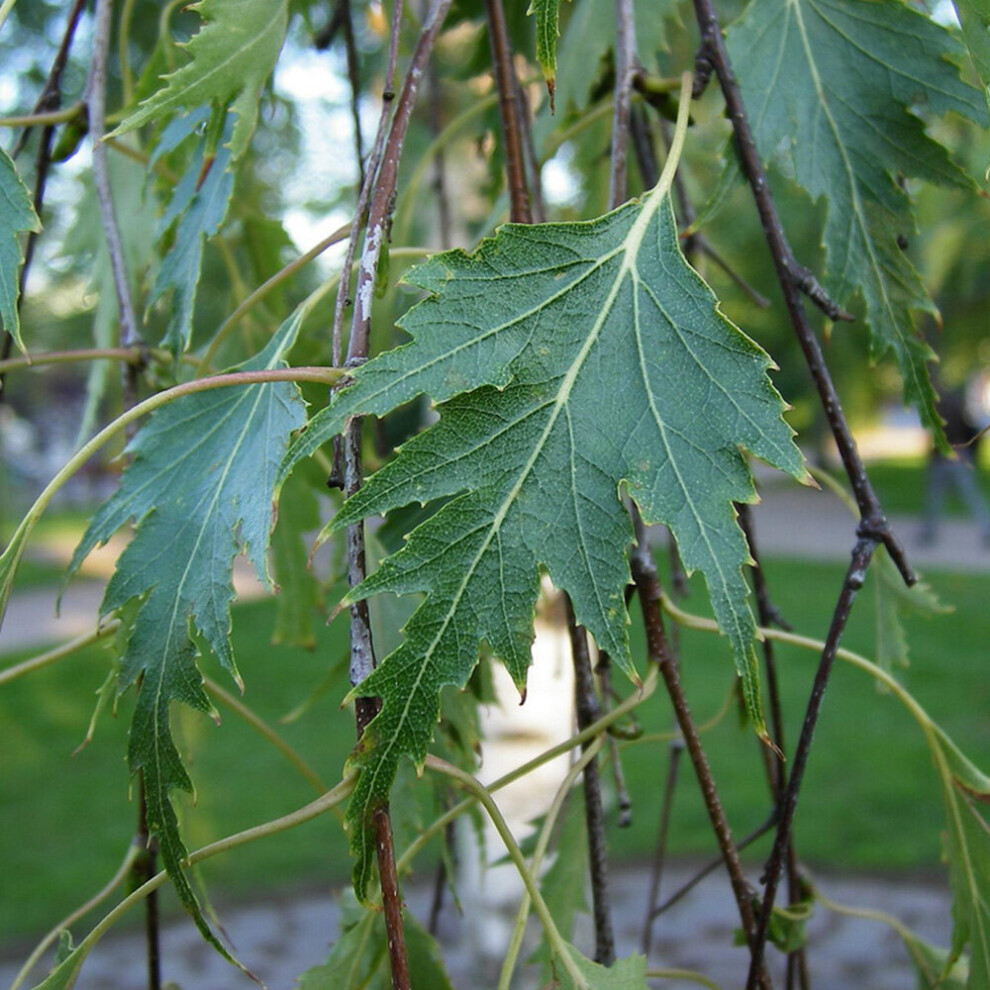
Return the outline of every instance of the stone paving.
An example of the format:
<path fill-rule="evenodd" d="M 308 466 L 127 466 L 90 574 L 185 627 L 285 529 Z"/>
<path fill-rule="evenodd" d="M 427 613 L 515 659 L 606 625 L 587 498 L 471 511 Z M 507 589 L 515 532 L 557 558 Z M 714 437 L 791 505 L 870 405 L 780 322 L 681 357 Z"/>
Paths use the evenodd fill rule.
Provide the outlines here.
<path fill-rule="evenodd" d="M 221 920 L 240 958 L 273 990 L 291 990 L 299 973 L 324 959 L 340 920 L 334 898 L 309 892 L 297 897 L 221 908 Z M 748 953 L 732 943 L 738 920 L 724 874 L 715 873 L 665 914 L 656 926 L 650 967 L 698 970 L 725 990 L 743 987 Z M 890 928 L 874 921 L 837 915 L 819 908 L 809 924 L 809 961 L 813 990 L 914 990 L 916 978 L 900 939 Z M 949 897 L 941 886 L 888 879 L 820 877 L 821 888 L 836 902 L 892 912 L 925 939 L 945 947 L 950 933 Z M 165 925 L 162 940 L 165 978 L 185 990 L 249 990 L 254 984 L 206 945 L 188 919 L 178 918 Z M 90 955 L 77 984 L 78 990 L 144 990 L 143 936 L 134 930 L 109 934 Z M 449 903 L 440 921 L 440 940 L 456 990 L 477 990 L 496 986 L 499 959 L 480 959 L 459 915 Z M 639 951 L 644 909 L 643 870 L 627 868 L 613 872 L 610 883 L 619 955 Z M 427 916 L 431 885 L 419 883 L 406 891 L 408 906 L 420 918 Z M 664 889 L 673 890 L 693 873 L 693 864 L 675 862 L 668 867 Z M 19 965 L 18 959 L 0 954 L 0 986 L 9 987 Z M 536 987 L 536 968 L 524 966 L 513 985 L 518 990 Z M 584 915 L 575 941 L 587 952 L 592 943 L 589 919 Z M 671 979 L 654 982 L 656 987 L 684 990 L 697 984 Z M 773 953 L 775 986 L 782 987 L 780 955 Z M 464 912 L 470 915 L 474 904 L 464 899 Z M 530 936 L 538 934 L 532 920 Z"/>
<path fill-rule="evenodd" d="M 338 911 L 332 896 L 309 893 L 264 902 L 225 906 L 221 919 L 240 956 L 272 989 L 291 990 L 297 974 L 324 958 L 336 931 Z M 809 925 L 812 984 L 816 990 L 908 990 L 916 985 L 910 962 L 897 934 L 875 921 L 837 915 L 819 908 Z M 737 920 L 724 875 L 717 872 L 666 914 L 657 926 L 650 966 L 699 970 L 726 990 L 743 986 L 747 953 L 731 943 Z M 754 516 L 761 553 L 845 561 L 854 541 L 855 522 L 834 495 L 783 485 L 768 487 Z M 951 927 L 947 885 L 941 878 L 929 883 L 857 877 L 819 879 L 823 890 L 836 902 L 888 911 L 932 943 L 947 946 Z M 440 937 L 456 988 L 463 990 L 495 986 L 499 961 L 490 946 L 503 943 L 511 920 L 510 895 L 478 922 L 483 904 L 465 889 L 461 895 L 468 922 L 450 907 L 441 918 Z M 57 623 L 52 620 L 55 591 L 47 589 L 14 595 L 0 639 L 0 653 L 67 639 L 93 628 L 103 583 L 93 578 L 70 585 Z M 253 984 L 205 945 L 190 922 L 180 917 L 166 924 L 162 941 L 166 976 L 185 990 L 245 990 Z M 937 544 L 917 546 L 918 521 L 910 518 L 893 521 L 917 568 L 990 571 L 990 552 L 981 544 L 975 525 L 965 520 L 944 520 Z M 89 959 L 76 986 L 83 990 L 136 990 L 143 987 L 143 942 L 136 932 L 110 933 Z M 612 874 L 611 885 L 620 955 L 638 950 L 644 907 L 643 869 L 620 869 Z M 0 987 L 9 985 L 29 948 L 0 944 Z M 408 906 L 420 917 L 426 916 L 429 884 L 407 890 Z M 693 864 L 675 863 L 669 867 L 663 889 L 672 890 L 692 873 Z M 241 593 L 255 593 L 248 569 L 239 567 L 237 578 Z M 678 989 L 696 984 L 667 979 L 656 985 Z M 519 990 L 536 985 L 522 974 L 514 986 Z M 588 919 L 576 941 L 589 945 Z"/>

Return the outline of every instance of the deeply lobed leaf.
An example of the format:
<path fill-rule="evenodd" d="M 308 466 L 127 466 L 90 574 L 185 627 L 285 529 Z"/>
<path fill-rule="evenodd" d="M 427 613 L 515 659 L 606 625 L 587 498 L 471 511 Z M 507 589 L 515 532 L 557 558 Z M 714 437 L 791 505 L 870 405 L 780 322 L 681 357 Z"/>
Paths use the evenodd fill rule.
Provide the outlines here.
<path fill-rule="evenodd" d="M 371 844 L 362 826 L 385 799 L 401 755 L 423 762 L 438 714 L 438 694 L 445 685 L 464 686 L 486 641 L 524 691 L 541 567 L 571 596 L 578 619 L 634 680 L 624 601 L 632 528 L 620 494 L 627 490 L 649 523 L 664 522 L 676 536 L 686 568 L 704 572 L 717 618 L 730 641 L 750 711 L 762 732 L 752 617 L 741 569 L 750 556 L 731 503 L 756 499 L 743 448 L 801 478 L 802 458 L 781 415 L 785 406 L 766 375 L 770 358 L 719 313 L 713 293 L 683 259 L 666 189 L 658 187 L 645 202 L 634 202 L 589 223 L 504 226 L 472 256 L 458 251 L 441 254 L 408 275 L 406 280 L 432 294 L 402 318 L 414 342 L 370 361 L 315 419 L 287 457 L 286 468 L 340 431 L 352 415 L 384 413 L 424 392 L 443 404 L 439 423 L 410 442 L 336 515 L 335 529 L 402 505 L 452 497 L 352 594 L 427 592 L 405 629 L 405 640 L 359 688 L 360 694 L 381 696 L 383 705 L 353 758 L 362 771 L 351 805 L 358 891 L 363 894 L 371 872 Z"/>
<path fill-rule="evenodd" d="M 762 158 L 777 158 L 814 200 L 824 195 L 829 202 L 825 228 L 826 286 L 841 305 L 859 293 L 865 301 L 874 359 L 893 352 L 903 374 L 905 400 L 916 403 L 924 422 L 941 437 L 941 427 L 926 363 L 935 356 L 913 326 L 913 310 L 935 311 L 898 239 L 912 234 L 914 222 L 909 199 L 898 177 L 914 177 L 951 186 L 970 187 L 970 180 L 954 165 L 944 147 L 927 136 L 917 108 L 940 114 L 953 111 L 985 125 L 988 120 L 985 97 L 960 79 L 957 67 L 950 60 L 961 48 L 948 31 L 900 0 L 764 0 L 750 4 L 742 19 L 729 30 L 727 42 Z"/>
<path fill-rule="evenodd" d="M 195 664 L 200 640 L 239 681 L 229 640 L 233 558 L 242 551 L 248 554 L 262 580 L 268 581 L 265 555 L 273 519 L 273 496 L 278 466 L 292 431 L 305 422 L 304 407 L 293 383 L 273 383 L 195 393 L 157 411 L 128 447 L 134 459 L 125 471 L 118 492 L 96 513 L 72 559 L 72 574 L 89 552 L 133 519 L 138 530 L 120 557 L 100 608 L 103 617 L 137 599 L 141 601 L 121 663 L 119 690 L 141 680 L 130 732 L 128 758 L 132 772 L 143 771 L 149 832 L 158 839 L 164 863 L 183 901 L 206 936 L 215 943 L 181 867 L 185 853 L 168 793 L 174 788 L 193 790 L 169 730 L 170 702 L 179 700 L 204 713 L 215 714 Z M 307 309 L 303 305 L 259 355 L 241 367 L 246 370 L 281 367 Z"/>
<path fill-rule="evenodd" d="M 27 231 L 39 232 L 41 228 L 28 191 L 21 180 L 12 161 L 4 151 L 0 148 L 0 326 L 10 334 L 19 348 L 23 351 L 24 345 L 21 337 L 17 301 L 19 290 L 19 278 L 23 257 L 20 241 L 20 233 Z"/>
<path fill-rule="evenodd" d="M 273 70 L 285 37 L 288 19 L 288 0 L 202 0 L 189 6 L 200 13 L 204 22 L 198 33 L 184 46 L 192 61 L 162 79 L 166 84 L 130 113 L 113 133 L 122 134 L 167 116 L 181 109 L 191 110 L 201 106 L 230 107 L 237 116 L 228 145 L 232 159 L 237 160 L 246 150 L 256 123 L 261 90 Z"/>

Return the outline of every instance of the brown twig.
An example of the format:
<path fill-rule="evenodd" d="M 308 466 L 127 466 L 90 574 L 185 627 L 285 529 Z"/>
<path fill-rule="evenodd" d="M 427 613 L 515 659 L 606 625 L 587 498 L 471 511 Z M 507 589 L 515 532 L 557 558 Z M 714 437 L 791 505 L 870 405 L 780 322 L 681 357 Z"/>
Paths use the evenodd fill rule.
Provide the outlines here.
<path fill-rule="evenodd" d="M 761 744 L 760 749 L 766 764 L 771 795 L 775 806 L 779 806 L 786 782 L 786 768 L 784 756 L 786 750 L 781 701 L 772 639 L 764 637 L 762 644 L 764 659 L 764 677 L 766 684 L 771 729 L 777 748 L 776 752 Z M 740 525 L 746 538 L 754 563 L 750 569 L 760 625 L 768 628 L 773 625 L 779 612 L 772 604 L 755 537 L 750 507 L 743 503 L 736 505 Z M 793 840 L 787 844 L 786 859 L 789 904 L 793 905 L 802 899 L 802 888 L 795 846 Z M 809 977 L 804 946 L 788 954 L 787 971 L 787 987 L 792 989 L 795 976 L 799 977 L 802 990 L 808 990 Z"/>
<path fill-rule="evenodd" d="M 131 294 L 121 236 L 115 211 L 104 144 L 107 64 L 111 32 L 112 0 L 97 0 L 93 36 L 93 54 L 86 96 L 92 146 L 93 172 L 100 214 L 109 255 L 118 305 L 120 324 L 120 344 L 125 347 L 139 346 L 142 342 Z"/>
<path fill-rule="evenodd" d="M 598 759 L 592 759 L 583 770 L 586 827 L 589 850 L 589 860 L 596 945 L 595 961 L 604 966 L 610 966 L 616 961 L 615 942 L 608 891 L 608 864 Z M 577 623 L 569 596 L 565 596 L 568 631 L 572 652 L 575 675 L 575 696 L 578 731 L 585 729 L 601 716 L 600 707 L 595 691 L 586 631 Z"/>
<path fill-rule="evenodd" d="M 485 0 L 495 78 L 499 96 L 499 106 L 504 145 L 510 204 L 510 218 L 513 222 L 532 223 L 533 219 L 530 204 L 520 124 L 521 113 L 518 98 L 519 84 L 512 63 L 512 55 L 506 27 L 504 11 L 501 0 Z"/>
<path fill-rule="evenodd" d="M 745 877 L 728 822 L 724 813 L 712 773 L 681 685 L 679 673 L 668 646 L 662 620 L 660 587 L 655 563 L 649 550 L 644 526 L 638 512 L 634 512 L 637 537 L 630 559 L 632 574 L 640 600 L 650 661 L 657 664 L 671 700 L 677 721 L 698 780 L 703 800 L 729 877 L 745 936 L 753 954 L 755 972 L 760 986 L 767 988 L 773 985 L 761 959 L 756 960 L 757 924 L 754 909 L 755 894 Z"/>
<path fill-rule="evenodd" d="M 722 856 L 717 856 L 712 859 L 664 901 L 653 909 L 651 918 L 655 919 L 671 908 L 707 877 L 725 864 Z M 747 835 L 736 844 L 737 851 L 741 851 L 747 848 L 764 835 L 771 831 L 777 823 L 777 816 L 774 814 L 761 825 Z"/>
<path fill-rule="evenodd" d="M 762 905 L 747 984 L 748 990 L 755 986 L 761 964 L 782 867 L 791 838 L 791 832 L 799 794 L 822 704 L 836 653 L 858 591 L 862 588 L 867 570 L 878 541 L 872 538 L 863 537 L 857 540 L 834 612 L 809 699 L 789 778 L 778 808 L 779 823 L 776 838 L 764 875 L 765 886 Z"/>
<path fill-rule="evenodd" d="M 35 104 L 33 116 L 48 110 L 56 111 L 61 104 L 61 80 L 75 34 L 86 0 L 74 0 L 60 44 L 45 84 Z M 54 124 L 47 124 L 42 128 L 36 159 L 33 198 L 35 213 L 41 217 L 55 131 Z M 19 291 L 16 305 L 19 314 L 22 306 L 28 276 L 39 232 L 29 230 L 24 249 L 24 258 L 19 277 Z M 0 368 L 9 359 L 13 343 L 12 334 L 4 334 L 0 347 Z M 11 156 L 16 158 L 25 145 L 32 125 L 24 127 Z M 0 404 L 5 400 L 4 383 L 6 370 L 0 370 Z"/>
<path fill-rule="evenodd" d="M 445 153 L 443 147 L 438 147 L 434 156 L 433 167 L 434 172 L 433 185 L 436 197 L 439 246 L 447 250 L 452 244 L 452 222 L 450 204 L 448 195 Z M 429 65 L 428 80 L 429 119 L 431 133 L 435 142 L 441 132 L 442 94 L 435 58 L 431 58 Z"/>
<path fill-rule="evenodd" d="M 615 734 L 610 733 L 607 742 L 619 812 L 617 824 L 620 829 L 630 827 L 632 823 L 632 801 L 626 784 L 618 741 Z M 607 711 L 611 706 L 611 701 L 617 694 L 611 684 L 611 657 L 606 651 L 599 650 L 598 660 L 595 666 L 595 672 L 598 676 L 603 707 Z"/>
<path fill-rule="evenodd" d="M 912 585 L 916 580 L 903 548 L 887 522 L 864 468 L 818 342 L 808 321 L 799 293 L 803 291 L 834 320 L 844 315 L 824 293 L 807 271 L 797 264 L 782 227 L 768 184 L 742 100 L 741 93 L 733 72 L 712 0 L 694 0 L 696 15 L 701 30 L 703 58 L 711 64 L 718 77 L 732 125 L 741 166 L 752 190 L 793 327 L 803 351 L 856 498 L 861 517 L 859 535 L 883 543 L 907 584 Z"/>
<path fill-rule="evenodd" d="M 637 66 L 636 57 L 635 25 L 632 0 L 615 0 L 616 30 L 615 59 L 615 79 L 613 103 L 613 122 L 609 194 L 609 206 L 614 209 L 627 198 L 627 146 L 629 138 L 631 96 L 634 77 Z"/>
<path fill-rule="evenodd" d="M 369 204 L 365 240 L 357 278 L 356 297 L 347 354 L 348 366 L 353 367 L 368 358 L 373 288 L 380 254 L 388 234 L 403 143 L 426 64 L 452 0 L 437 0 L 427 17 L 410 62 L 381 153 L 380 163 L 370 163 L 361 198 Z M 394 990 L 411 990 L 389 808 L 387 804 L 377 807 L 372 816 Z M 364 680 L 376 666 L 367 603 L 361 600 L 351 605 L 351 682 L 354 686 Z M 344 492 L 350 497 L 362 486 L 360 433 L 362 421 L 358 417 L 350 423 L 343 439 Z M 347 527 L 348 582 L 352 589 L 365 578 L 366 570 L 363 523 Z M 355 713 L 359 739 L 381 706 L 378 698 L 357 698 Z M 396 48 L 401 18 L 401 1 L 396 2 L 387 79 L 394 79 Z M 380 145 L 394 93 L 386 91 L 376 148 Z M 335 318 L 335 346 L 339 348 L 338 326 Z M 345 268 L 341 283 L 343 289 L 349 268 Z M 352 230 L 352 246 L 356 241 L 357 226 Z M 357 223 L 365 208 L 359 203 Z"/>
<path fill-rule="evenodd" d="M 360 90 L 359 58 L 356 46 L 350 0 L 339 0 L 339 6 L 342 12 L 348 78 L 351 91 L 350 104 L 354 137 L 355 155 L 359 172 L 359 185 L 363 187 L 365 178 L 364 167 L 364 156 L 359 104 Z"/>

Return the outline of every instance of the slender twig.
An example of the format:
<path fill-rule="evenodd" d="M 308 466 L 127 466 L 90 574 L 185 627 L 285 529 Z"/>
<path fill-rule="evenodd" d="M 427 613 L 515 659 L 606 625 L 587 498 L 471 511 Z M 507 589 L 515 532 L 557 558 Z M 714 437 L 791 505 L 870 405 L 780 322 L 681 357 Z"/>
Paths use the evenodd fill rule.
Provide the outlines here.
<path fill-rule="evenodd" d="M 709 990 L 722 990 L 719 984 L 710 979 L 703 974 L 692 970 L 665 968 L 646 970 L 646 979 L 671 979 L 692 982 L 705 987 Z"/>
<path fill-rule="evenodd" d="M 715 856 L 672 894 L 661 903 L 653 908 L 650 917 L 655 919 L 671 908 L 707 877 L 724 865 L 724 859 L 720 856 Z M 736 844 L 736 849 L 740 851 L 748 847 L 773 829 L 777 822 L 777 817 L 774 813 L 762 824 L 747 835 Z"/>
<path fill-rule="evenodd" d="M 0 686 L 55 663 L 78 652 L 115 632 L 120 626 L 119 620 L 110 620 L 102 625 L 66 643 L 6 668 L 0 671 Z"/>
<path fill-rule="evenodd" d="M 625 779 L 618 739 L 614 733 L 609 733 L 608 748 L 619 812 L 617 824 L 620 828 L 630 827 L 632 823 L 632 802 Z M 610 706 L 612 698 L 617 696 L 611 684 L 611 657 L 605 650 L 599 650 L 595 671 L 600 682 L 603 707 L 607 710 Z"/>
<path fill-rule="evenodd" d="M 779 804 L 779 823 L 775 842 L 764 873 L 765 884 L 762 909 L 756 934 L 747 985 L 748 990 L 755 986 L 769 929 L 769 923 L 787 849 L 790 842 L 792 825 L 814 735 L 836 653 L 856 596 L 862 585 L 878 541 L 870 538 L 860 538 L 855 546 L 835 609 L 812 688 L 786 788 Z"/>
<path fill-rule="evenodd" d="M 655 852 L 652 864 L 646 914 L 641 939 L 642 953 L 648 957 L 652 947 L 653 921 L 656 916 L 656 905 L 661 886 L 666 857 L 667 841 L 680 762 L 684 749 L 683 739 L 672 740 L 668 750 L 668 765 L 660 816 Z M 723 861 L 719 857 L 718 864 Z"/>
<path fill-rule="evenodd" d="M 520 108 L 517 95 L 518 81 L 512 63 L 512 55 L 508 37 L 502 0 L 485 0 L 485 5 L 497 87 L 510 200 L 510 217 L 513 222 L 532 223 L 532 217 L 520 125 Z"/>
<path fill-rule="evenodd" d="M 133 864 L 143 851 L 133 840 L 129 845 L 123 860 L 115 873 L 103 888 L 64 918 L 39 941 L 17 974 L 9 990 L 17 990 L 25 980 L 47 949 L 58 937 L 60 932 L 69 930 L 71 926 L 103 902 L 124 880 L 129 873 Z"/>
<path fill-rule="evenodd" d="M 441 248 L 446 249 L 450 247 L 452 242 L 452 224 L 450 203 L 447 184 L 446 162 L 443 148 L 439 146 L 433 158 L 433 187 L 436 199 L 437 211 L 438 239 Z M 442 91 L 435 57 L 430 59 L 428 74 L 429 123 L 432 137 L 432 144 L 436 145 L 443 130 L 441 126 L 442 104 Z"/>
<path fill-rule="evenodd" d="M 433 772 L 444 774 L 468 789 L 488 814 L 523 882 L 535 912 L 543 925 L 544 932 L 551 949 L 567 972 L 576 990 L 590 990 L 589 984 L 574 960 L 552 917 L 532 872 L 526 863 L 523 854 L 488 789 L 468 773 L 432 755 L 427 755 L 425 763 L 426 768 Z"/>
<path fill-rule="evenodd" d="M 19 128 L 29 128 L 45 125 L 55 125 L 73 120 L 84 113 L 84 104 L 76 104 L 67 108 L 56 110 L 39 112 L 18 116 L 0 117 L 0 127 Z"/>
<path fill-rule="evenodd" d="M 754 892 L 745 878 L 729 825 L 724 813 L 711 770 L 681 685 L 679 673 L 668 648 L 661 612 L 661 592 L 655 564 L 649 551 L 642 520 L 634 513 L 637 532 L 637 542 L 631 555 L 631 569 L 639 597 L 645 626 L 648 652 L 651 662 L 657 664 L 667 689 L 697 777 L 710 822 L 726 866 L 745 936 L 755 959 L 756 920 L 754 912 Z M 770 987 L 771 983 L 761 958 L 754 966 L 761 986 Z"/>
<path fill-rule="evenodd" d="M 516 84 L 516 99 L 519 110 L 519 121 L 522 138 L 524 156 L 527 169 L 527 179 L 530 196 L 532 213 L 534 222 L 543 223 L 547 220 L 546 209 L 543 194 L 541 172 L 533 133 L 531 108 L 523 81 L 513 72 Z"/>
<path fill-rule="evenodd" d="M 506 774 L 487 786 L 488 793 L 493 793 L 530 774 L 538 768 L 605 732 L 609 727 L 643 703 L 655 692 L 658 682 L 658 676 L 655 668 L 651 667 L 640 689 L 588 727 L 542 753 Z M 398 870 L 403 871 L 432 838 L 476 804 L 475 797 L 469 797 L 449 809 L 424 829 L 402 854 L 397 864 Z"/>
<path fill-rule="evenodd" d="M 286 741 L 251 708 L 210 678 L 203 678 L 203 686 L 207 692 L 233 711 L 280 752 L 295 768 L 318 794 L 326 793 L 328 788 L 317 773 L 297 750 Z"/>
<path fill-rule="evenodd" d="M 246 297 L 220 326 L 200 360 L 203 371 L 207 370 L 220 345 L 245 315 L 256 305 L 282 283 L 329 248 L 343 240 L 350 230 L 350 224 L 339 228 L 274 274 Z"/>
<path fill-rule="evenodd" d="M 771 727 L 777 748 L 776 753 L 761 744 L 760 749 L 766 764 L 770 789 L 775 805 L 779 804 L 786 782 L 786 768 L 784 757 L 786 749 L 778 678 L 772 639 L 763 637 L 764 670 Z M 771 626 L 780 614 L 771 601 L 765 575 L 755 538 L 750 507 L 743 502 L 736 506 L 741 527 L 746 537 L 754 563 L 750 570 L 757 606 L 758 619 L 761 626 Z M 791 990 L 796 978 L 802 990 L 808 990 L 810 981 L 804 945 L 787 955 L 786 987 Z M 791 906 L 802 900 L 803 890 L 794 839 L 788 843 L 786 854 L 786 868 L 788 884 L 788 902 Z"/>
<path fill-rule="evenodd" d="M 742 99 L 741 93 L 733 72 L 712 0 L 694 0 L 696 15 L 701 31 L 704 56 L 717 74 L 732 124 L 741 166 L 750 184 L 794 330 L 802 348 L 857 501 L 861 516 L 859 535 L 872 538 L 884 544 L 907 584 L 912 585 L 916 580 L 903 548 L 887 522 L 858 452 L 818 342 L 808 321 L 799 293 L 803 291 L 835 320 L 844 315 L 825 295 L 807 270 L 796 264 L 773 201 Z"/>
<path fill-rule="evenodd" d="M 360 114 L 360 83 L 359 60 L 355 39 L 351 6 L 350 0 L 339 0 L 339 7 L 341 11 L 344 34 L 347 70 L 351 93 L 350 104 L 354 137 L 355 156 L 359 172 L 359 187 L 363 187 L 365 181 L 363 141 Z"/>
<path fill-rule="evenodd" d="M 115 212 L 106 157 L 106 149 L 102 141 L 105 131 L 106 79 L 111 30 L 112 0 L 97 0 L 93 36 L 93 54 L 86 96 L 92 146 L 93 172 L 102 225 L 108 249 L 118 304 L 120 324 L 120 344 L 125 347 L 140 345 L 141 339 L 129 284 L 121 236 Z"/>
<path fill-rule="evenodd" d="M 190 867 L 205 860 L 258 840 L 292 829 L 313 819 L 340 805 L 350 796 L 356 781 L 356 773 L 351 771 L 332 790 L 301 808 L 279 818 L 225 837 L 195 851 L 186 858 L 183 867 Z M 167 871 L 162 870 L 133 891 L 105 915 L 76 947 L 72 958 L 78 960 L 76 972 L 88 954 L 109 930 L 130 910 L 162 886 L 168 879 Z M 23 968 L 17 979 L 22 980 L 27 973 Z"/>
<path fill-rule="evenodd" d="M 368 179 L 361 192 L 370 196 L 366 236 L 357 277 L 357 288 L 346 361 L 351 367 L 368 359 L 373 289 L 380 254 L 386 240 L 394 204 L 398 171 L 405 136 L 426 64 L 452 0 L 437 0 L 431 9 L 413 52 L 378 165 L 369 164 Z M 402 908 L 388 805 L 379 805 L 372 814 L 393 987 L 397 990 L 409 990 L 411 984 L 403 929 Z M 363 600 L 350 605 L 351 651 L 350 675 L 352 686 L 364 681 L 376 665 L 367 603 Z M 361 418 L 355 418 L 349 425 L 342 441 L 344 491 L 348 497 L 360 489 L 363 480 L 360 442 Z M 347 528 L 348 583 L 352 588 L 365 579 L 366 571 L 363 522 Z M 375 698 L 357 698 L 355 709 L 358 739 L 379 710 L 381 702 Z M 386 91 L 379 132 L 383 132 L 391 101 Z M 400 23 L 396 16 L 390 48 L 390 61 L 394 55 Z M 341 283 L 341 294 L 350 273 L 345 261 Z M 394 60 L 386 78 L 394 79 Z M 395 10 L 401 9 L 401 0 L 395 0 Z M 363 213 L 360 203 L 356 219 Z"/>
<path fill-rule="evenodd" d="M 609 202 L 610 208 L 617 208 L 627 197 L 627 146 L 629 139 L 630 115 L 632 87 L 637 67 L 635 29 L 632 0 L 615 0 L 616 33 L 615 54 L 615 78 L 613 102 L 613 122 L 610 167 Z"/>
<path fill-rule="evenodd" d="M 595 761 L 602 745 L 602 737 L 598 736 L 586 746 L 580 758 L 573 763 L 557 790 L 544 819 L 533 854 L 529 868 L 533 877 L 539 877 L 543 861 L 557 820 L 579 774 Z M 522 944 L 531 903 L 528 893 L 524 892 L 518 909 L 511 939 L 504 958 L 497 990 L 508 990 Z M 568 855 L 568 850 L 560 850 L 558 855 Z"/>
<path fill-rule="evenodd" d="M 395 96 L 396 67 L 403 6 L 402 0 L 395 0 L 394 4 L 383 94 L 383 104 L 371 152 L 365 169 L 355 210 L 349 229 L 347 245 L 336 302 L 331 333 L 331 361 L 334 366 L 340 365 L 342 347 L 341 343 L 345 311 L 353 304 L 350 295 L 351 272 L 361 231 L 365 228 L 366 217 L 388 130 L 392 106 Z M 342 452 L 335 456 L 335 464 L 339 459 L 342 474 Z M 337 443 L 335 450 L 340 452 L 342 447 Z M 337 0 L 339 9 L 344 0 Z"/>
<path fill-rule="evenodd" d="M 86 0 L 75 0 L 68 16 L 66 27 L 46 82 L 35 104 L 34 116 L 49 110 L 57 111 L 61 100 L 61 79 L 84 5 Z M 41 218 L 55 130 L 54 124 L 50 123 L 43 127 L 37 151 L 33 197 L 33 204 L 36 215 Z M 20 270 L 17 302 L 18 314 L 22 306 L 28 277 L 39 232 L 32 230 L 28 234 L 24 249 L 24 260 Z M 11 334 L 3 334 L 3 339 L 0 343 L 0 362 L 6 361 L 11 353 L 13 338 Z M 27 123 L 13 150 L 12 157 L 16 158 L 25 145 L 32 125 Z M 0 404 L 5 400 L 4 381 L 4 372 L 0 370 Z"/>
<path fill-rule="evenodd" d="M 589 760 L 584 769 L 584 796 L 586 827 L 589 850 L 589 865 L 596 944 L 595 961 L 604 966 L 611 966 L 615 961 L 615 942 L 608 891 L 608 864 L 599 767 L 596 760 Z M 568 632 L 571 645 L 575 675 L 575 703 L 578 729 L 584 729 L 600 717 L 600 706 L 595 692 L 586 631 L 577 623 L 569 596 L 565 596 Z"/>

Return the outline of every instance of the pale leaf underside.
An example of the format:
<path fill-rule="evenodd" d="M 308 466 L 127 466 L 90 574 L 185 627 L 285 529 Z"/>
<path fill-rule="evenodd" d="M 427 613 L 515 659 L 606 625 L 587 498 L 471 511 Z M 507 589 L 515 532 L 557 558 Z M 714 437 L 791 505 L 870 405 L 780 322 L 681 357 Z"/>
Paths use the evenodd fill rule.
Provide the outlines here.
<path fill-rule="evenodd" d="M 940 433 L 934 393 L 926 366 L 933 353 L 914 328 L 912 310 L 934 311 L 919 278 L 897 240 L 914 232 L 910 199 L 898 183 L 898 176 L 915 177 L 936 183 L 969 187 L 971 181 L 952 163 L 945 148 L 927 136 L 916 108 L 939 114 L 954 111 L 986 125 L 987 103 L 980 93 L 960 79 L 958 69 L 947 57 L 960 53 L 959 45 L 945 29 L 899 0 L 761 0 L 750 5 L 742 19 L 728 32 L 728 46 L 763 159 L 777 158 L 814 199 L 825 196 L 829 204 L 824 234 L 827 288 L 843 306 L 857 293 L 864 298 L 874 358 L 894 352 L 904 379 L 905 399 L 916 403 L 925 423 Z"/>
<path fill-rule="evenodd" d="M 267 580 L 265 557 L 272 521 L 272 501 L 278 467 L 290 433 L 305 421 L 304 407 L 292 383 L 276 383 L 201 392 L 178 400 L 156 412 L 129 447 L 134 459 L 125 471 L 118 492 L 96 513 L 72 559 L 71 574 L 91 550 L 133 519 L 138 529 L 119 559 L 100 608 L 103 616 L 138 598 L 141 602 L 121 663 L 119 690 L 141 679 L 130 733 L 128 758 L 132 771 L 143 771 L 149 831 L 158 838 L 163 859 L 184 903 L 212 940 L 181 867 L 185 854 L 168 794 L 172 788 L 192 789 L 169 730 L 169 706 L 176 699 L 206 713 L 214 713 L 196 666 L 198 650 L 194 635 L 200 638 L 234 677 L 238 678 L 229 640 L 233 558 L 242 550 L 249 555 L 262 579 Z M 304 309 L 291 318 L 258 356 L 241 367 L 245 370 L 279 367 L 298 330 Z"/>
<path fill-rule="evenodd" d="M 781 416 L 784 405 L 767 377 L 768 355 L 719 314 L 711 291 L 683 259 L 668 198 L 660 190 L 591 223 L 505 226 L 471 256 L 456 251 L 435 257 L 406 278 L 434 295 L 408 311 L 401 323 L 415 341 L 369 362 L 313 421 L 290 453 L 286 468 L 340 431 L 353 414 L 384 413 L 424 392 L 443 404 L 439 423 L 413 440 L 337 514 L 335 528 L 402 505 L 455 496 L 421 526 L 354 594 L 426 592 L 425 599 L 404 629 L 405 641 L 362 685 L 359 693 L 381 696 L 384 708 L 368 729 L 355 760 L 363 769 L 351 806 L 351 818 L 360 824 L 386 796 L 401 754 L 422 762 L 438 715 L 438 695 L 445 684 L 465 685 L 485 640 L 523 690 L 541 567 L 572 598 L 578 619 L 633 678 L 624 601 L 632 528 L 620 494 L 629 492 L 648 522 L 665 522 L 675 534 L 686 567 L 704 572 L 719 623 L 729 637 L 751 712 L 760 720 L 753 622 L 741 569 L 750 556 L 731 503 L 756 498 L 742 448 L 801 477 L 802 459 Z M 362 829 L 356 829 L 356 888 L 363 893 L 369 876 L 372 850 Z"/>

